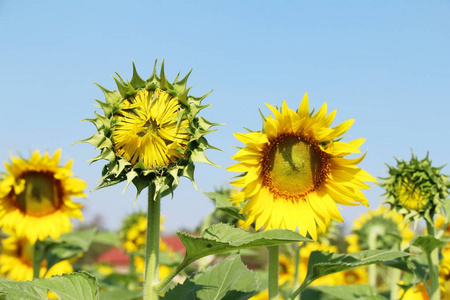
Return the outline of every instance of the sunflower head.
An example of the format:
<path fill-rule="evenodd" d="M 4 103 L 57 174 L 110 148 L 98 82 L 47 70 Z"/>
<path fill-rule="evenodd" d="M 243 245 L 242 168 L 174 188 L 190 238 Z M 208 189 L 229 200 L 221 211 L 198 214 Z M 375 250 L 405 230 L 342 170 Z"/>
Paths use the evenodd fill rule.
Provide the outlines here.
<path fill-rule="evenodd" d="M 421 218 L 424 218 L 433 224 L 433 216 L 441 211 L 443 202 L 449 195 L 450 182 L 447 175 L 441 174 L 442 167 L 433 167 L 427 155 L 424 159 L 420 160 L 413 154 L 409 162 L 397 160 L 397 167 L 389 166 L 389 177 L 383 179 L 381 185 L 385 190 L 386 202 L 390 204 L 392 208 L 401 214 L 407 219 L 416 221 Z"/>
<path fill-rule="evenodd" d="M 37 149 L 28 160 L 23 158 L 12 157 L 11 163 L 5 163 L 6 172 L 0 182 L 0 227 L 9 230 L 16 230 L 18 235 L 25 236 L 33 243 L 38 239 L 42 240 L 47 237 L 58 238 L 60 234 L 71 231 L 70 217 L 82 219 L 81 205 L 72 201 L 71 197 L 85 197 L 84 190 L 86 186 L 85 182 L 77 178 L 72 177 L 72 160 L 63 166 L 59 166 L 61 150 L 57 150 L 51 158 L 47 151 L 42 157 Z"/>
<path fill-rule="evenodd" d="M 100 188 L 116 184 L 123 181 L 127 181 L 127 187 L 132 181 L 136 187 L 138 195 L 145 188 L 150 185 L 154 192 L 155 196 L 163 196 L 171 193 L 178 184 L 178 180 L 180 176 L 188 177 L 193 183 L 194 162 L 204 162 L 212 164 L 206 157 L 204 153 L 206 149 L 212 148 L 204 137 L 207 133 L 212 132 L 211 127 L 217 125 L 197 116 L 198 112 L 209 105 L 202 105 L 202 100 L 209 94 L 199 97 L 195 97 L 188 94 L 189 90 L 186 86 L 190 72 L 181 80 L 178 75 L 171 84 L 165 76 L 163 61 L 159 77 L 156 72 L 156 61 L 152 75 L 146 81 L 139 76 L 133 62 L 133 75 L 131 81 L 124 81 L 118 73 L 115 79 L 118 90 L 109 90 L 99 86 L 105 96 L 105 102 L 96 100 L 103 110 L 104 115 L 96 114 L 96 118 L 86 120 L 92 122 L 96 126 L 97 132 L 89 138 L 82 141 L 93 144 L 101 153 L 90 161 L 104 159 L 110 162 L 103 169 Z"/>
<path fill-rule="evenodd" d="M 330 128 L 337 111 L 327 114 L 327 106 L 326 102 L 315 114 L 310 113 L 307 95 L 306 94 L 298 110 L 294 112 L 284 101 L 281 110 L 267 104 L 273 114 L 263 118 L 263 131 L 234 134 L 245 146 L 232 157 L 240 162 L 228 168 L 229 171 L 243 173 L 232 184 L 243 189 L 233 197 L 232 202 L 243 202 L 250 198 L 241 211 L 247 214 L 246 226 L 255 222 L 256 231 L 264 226 L 264 230 L 279 228 L 297 230 L 304 235 L 308 234 L 316 241 L 318 232 L 324 232 L 331 219 L 339 221 L 343 221 L 337 205 L 368 205 L 368 201 L 360 190 L 370 188 L 364 181 L 376 181 L 373 177 L 355 165 L 363 161 L 364 155 L 355 159 L 343 158 L 347 155 L 360 152 L 359 148 L 365 139 L 358 139 L 348 142 L 341 141 L 342 136 L 351 126 L 354 120 L 349 120 Z"/>
<path fill-rule="evenodd" d="M 369 237 L 372 232 L 377 233 L 376 249 L 390 249 L 395 245 L 400 244 L 400 237 L 402 243 L 408 243 L 414 235 L 412 231 L 404 221 L 402 216 L 390 210 L 386 206 L 381 206 L 375 210 L 371 210 L 367 213 L 362 215 L 358 219 L 354 221 L 354 225 L 351 229 L 352 233 L 345 238 L 349 244 L 347 251 L 350 253 L 369 249 Z"/>
<path fill-rule="evenodd" d="M 11 280 L 19 281 L 32 280 L 33 278 L 33 244 L 25 237 L 19 237 L 15 231 L 5 230 L 9 237 L 2 239 L 1 244 L 2 250 L 0 256 L 0 274 Z M 55 275 L 60 275 L 60 274 L 73 272 L 72 266 L 68 260 L 62 261 L 54 265 L 48 270 L 46 270 L 46 262 L 45 259 L 42 263 L 40 270 L 40 277 L 44 277 L 49 278 Z"/>

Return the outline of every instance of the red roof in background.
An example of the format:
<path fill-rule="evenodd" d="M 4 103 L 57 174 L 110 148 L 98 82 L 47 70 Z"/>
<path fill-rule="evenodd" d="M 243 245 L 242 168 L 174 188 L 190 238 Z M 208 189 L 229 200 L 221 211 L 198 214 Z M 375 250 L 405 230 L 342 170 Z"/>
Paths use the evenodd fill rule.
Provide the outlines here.
<path fill-rule="evenodd" d="M 161 239 L 174 251 L 183 254 L 185 253 L 185 249 L 184 246 L 180 240 L 177 235 L 172 235 L 168 236 L 162 236 Z"/>
<path fill-rule="evenodd" d="M 105 263 L 109 263 L 113 265 L 129 265 L 129 258 L 127 254 L 123 251 L 117 247 L 113 247 L 108 250 L 100 255 L 96 258 L 96 262 Z"/>
<path fill-rule="evenodd" d="M 105 263 L 109 263 L 113 265 L 129 265 L 129 256 L 122 250 L 116 247 L 113 247 L 103 253 L 96 258 L 96 262 Z M 169 236 L 162 236 L 161 238 L 168 246 L 170 248 L 174 251 L 183 254 L 186 252 L 184 246 L 180 240 L 177 235 L 171 235 Z"/>

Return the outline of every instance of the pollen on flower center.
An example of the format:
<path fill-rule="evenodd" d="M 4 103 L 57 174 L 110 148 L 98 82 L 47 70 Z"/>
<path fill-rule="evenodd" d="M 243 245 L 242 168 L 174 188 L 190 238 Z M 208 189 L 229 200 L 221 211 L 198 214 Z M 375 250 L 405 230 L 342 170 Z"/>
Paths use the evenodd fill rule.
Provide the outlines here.
<path fill-rule="evenodd" d="M 33 171 L 24 174 L 19 178 L 25 181 L 25 186 L 22 192 L 17 195 L 12 194 L 15 198 L 16 205 L 20 210 L 26 214 L 34 216 L 42 216 L 53 212 L 59 208 L 61 204 L 61 189 L 59 181 L 55 180 L 53 177 L 53 173 Z"/>
<path fill-rule="evenodd" d="M 297 200 L 303 198 L 322 184 L 330 172 L 330 166 L 329 157 L 326 153 L 322 151 L 318 145 L 310 141 L 301 135 L 297 134 L 279 135 L 275 140 L 271 142 L 264 152 L 263 159 L 263 171 L 264 177 L 263 182 L 264 186 L 268 187 L 275 196 L 293 200 Z"/>

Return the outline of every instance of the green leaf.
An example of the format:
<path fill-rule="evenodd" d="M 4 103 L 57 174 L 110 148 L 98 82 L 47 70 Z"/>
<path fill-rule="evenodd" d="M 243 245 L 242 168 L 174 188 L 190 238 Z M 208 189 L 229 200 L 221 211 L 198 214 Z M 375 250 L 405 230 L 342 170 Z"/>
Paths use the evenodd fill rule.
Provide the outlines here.
<path fill-rule="evenodd" d="M 94 238 L 96 232 L 96 228 L 82 231 L 75 231 L 71 232 L 61 235 L 58 240 L 47 239 L 42 242 L 46 245 L 46 249 L 44 255 L 47 261 L 47 269 L 50 269 L 52 266 L 61 261 L 72 258 L 82 253 L 86 252 L 89 248 Z"/>
<path fill-rule="evenodd" d="M 8 300 L 37 299 L 47 299 L 47 290 L 54 292 L 61 300 L 77 300 L 81 299 L 86 300 L 95 299 L 99 299 L 99 291 L 97 279 L 86 272 L 81 271 L 77 273 L 64 274 L 60 276 L 53 276 L 52 278 L 42 279 L 37 279 L 33 281 L 0 281 L 0 295 L 4 294 Z"/>
<path fill-rule="evenodd" d="M 234 218 L 238 220 L 245 220 L 245 219 L 244 215 L 239 213 L 240 209 L 237 207 L 233 206 L 233 204 L 228 200 L 232 197 L 220 193 L 210 192 L 205 192 L 204 194 L 209 198 L 214 201 L 217 209 L 222 211 L 226 213 Z"/>
<path fill-rule="evenodd" d="M 295 232 L 288 230 L 278 229 L 255 233 L 253 234 L 226 224 L 216 224 L 207 228 L 200 237 L 193 236 L 187 233 L 179 232 L 177 234 L 186 249 L 186 255 L 184 261 L 187 265 L 202 257 L 213 254 L 242 249 L 265 246 L 272 246 L 292 243 L 297 242 L 306 242 L 311 240 L 302 236 Z"/>
<path fill-rule="evenodd" d="M 103 300 L 133 300 L 142 299 L 143 297 L 143 290 L 131 290 L 123 289 L 115 287 L 111 287 L 113 288 L 108 288 L 101 292 L 100 295 L 100 299 Z"/>
<path fill-rule="evenodd" d="M 405 257 L 410 255 L 409 253 L 396 251 L 374 250 L 368 250 L 349 254 L 332 253 L 320 251 L 316 251 L 312 252 L 309 258 L 307 274 L 301 286 L 296 290 L 292 296 L 293 297 L 297 295 L 315 280 L 323 276 L 351 269 L 376 263 L 380 263 L 401 257 Z"/>
<path fill-rule="evenodd" d="M 166 300 L 198 299 L 203 300 L 223 299 L 234 300 L 247 299 L 253 295 L 259 284 L 258 277 L 243 264 L 238 254 L 232 254 L 223 261 L 189 278 L 182 284 L 167 292 L 164 298 Z"/>
<path fill-rule="evenodd" d="M 109 232 L 100 232 L 96 234 L 93 239 L 93 242 L 117 247 L 121 247 L 121 243 L 119 237 L 117 233 Z"/>
<path fill-rule="evenodd" d="M 414 240 L 412 244 L 414 246 L 421 248 L 425 253 L 430 254 L 435 248 L 444 246 L 446 242 L 442 240 L 436 238 L 432 236 L 429 236 L 421 235 Z"/>
<path fill-rule="evenodd" d="M 336 286 L 317 286 L 308 288 L 302 295 L 305 299 L 330 300 L 344 300 L 377 299 L 386 299 L 381 296 L 376 296 L 375 290 L 372 286 L 368 285 L 338 285 Z"/>

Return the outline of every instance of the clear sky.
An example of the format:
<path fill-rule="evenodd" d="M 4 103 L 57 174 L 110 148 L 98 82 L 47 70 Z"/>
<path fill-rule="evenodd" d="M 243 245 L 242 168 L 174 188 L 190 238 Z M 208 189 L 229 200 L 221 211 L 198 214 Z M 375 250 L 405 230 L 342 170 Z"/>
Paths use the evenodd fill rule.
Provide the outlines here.
<path fill-rule="evenodd" d="M 421 158 L 429 151 L 435 165 L 449 163 L 450 59 L 450 1 L 126 1 L 36 1 L 0 0 L 0 101 L 1 105 L 0 130 L 0 159 L 5 162 L 13 155 L 21 154 L 27 157 L 35 149 L 54 151 L 62 147 L 64 162 L 73 157 L 75 175 L 87 181 L 89 190 L 94 189 L 104 163 L 98 162 L 89 166 L 86 161 L 99 153 L 90 144 L 72 144 L 95 133 L 94 125 L 79 120 L 94 117 L 94 98 L 103 100 L 103 94 L 92 82 L 96 82 L 110 89 L 116 88 L 111 75 L 116 71 L 125 78 L 132 78 L 131 61 L 135 62 L 142 77 L 149 77 L 155 59 L 164 59 L 169 80 L 180 71 L 183 75 L 193 68 L 189 83 L 192 95 L 201 95 L 213 89 L 213 93 L 204 101 L 213 106 L 202 111 L 201 115 L 214 122 L 228 123 L 209 136 L 209 142 L 224 151 L 209 151 L 209 158 L 223 167 L 233 164 L 231 157 L 240 143 L 232 136 L 232 132 L 244 132 L 243 127 L 260 130 L 261 122 L 258 107 L 266 114 L 270 113 L 263 103 L 280 105 L 283 99 L 292 107 L 297 108 L 304 93 L 308 92 L 310 103 L 318 108 L 326 101 L 330 110 L 337 109 L 336 124 L 354 117 L 356 121 L 348 133 L 347 140 L 362 137 L 368 139 L 361 149 L 369 151 L 361 166 L 376 177 L 385 177 L 387 168 L 384 163 L 395 164 L 394 157 L 409 160 L 412 148 Z M 197 165 L 196 176 L 199 192 L 187 180 L 183 180 L 173 199 L 164 198 L 162 208 L 167 232 L 182 228 L 194 228 L 214 207 L 202 193 L 227 184 L 233 173 L 206 165 Z M 146 207 L 145 193 L 133 205 L 135 190 L 132 186 L 122 195 L 122 185 L 89 193 L 84 203 L 86 220 L 102 213 L 108 228 L 117 229 L 126 214 Z M 383 190 L 376 186 L 366 193 L 373 209 L 381 202 Z M 347 224 L 363 211 L 364 207 L 344 207 L 342 211 Z M 450 167 L 444 167 L 443 171 L 450 174 Z"/>

